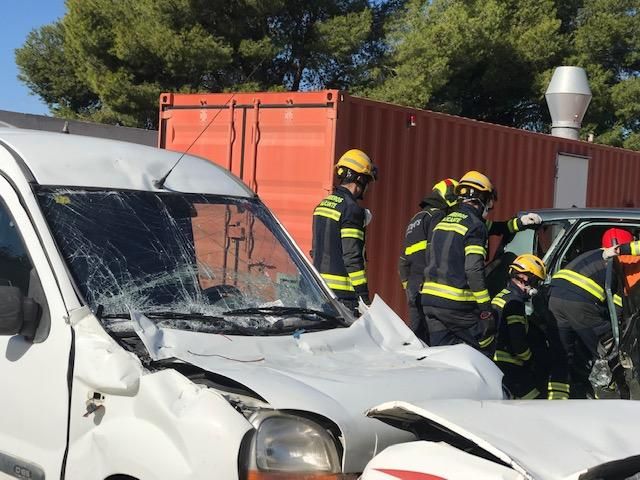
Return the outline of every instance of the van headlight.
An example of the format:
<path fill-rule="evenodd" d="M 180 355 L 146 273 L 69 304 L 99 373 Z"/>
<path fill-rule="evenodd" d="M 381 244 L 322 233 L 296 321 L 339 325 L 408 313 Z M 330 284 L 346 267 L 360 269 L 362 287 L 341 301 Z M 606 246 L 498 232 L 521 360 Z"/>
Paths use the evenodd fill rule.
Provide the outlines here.
<path fill-rule="evenodd" d="M 298 478 L 302 475 L 306 478 L 329 479 L 340 478 L 340 460 L 333 438 L 322 426 L 306 418 L 277 412 L 261 412 L 253 417 L 251 421 L 255 428 L 249 441 L 248 448 L 244 449 L 246 479 L 252 480 L 282 480 Z"/>

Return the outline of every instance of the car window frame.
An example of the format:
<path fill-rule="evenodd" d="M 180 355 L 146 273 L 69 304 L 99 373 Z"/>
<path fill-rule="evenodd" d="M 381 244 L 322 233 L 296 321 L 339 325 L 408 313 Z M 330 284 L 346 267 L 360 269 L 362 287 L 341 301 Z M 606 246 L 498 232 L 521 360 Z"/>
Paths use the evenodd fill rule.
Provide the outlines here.
<path fill-rule="evenodd" d="M 630 223 L 635 221 L 630 219 L 621 219 L 615 222 L 608 220 L 603 220 L 587 218 L 583 219 L 578 218 L 574 226 L 567 233 L 564 237 L 564 242 L 552 253 L 552 247 L 549 248 L 552 258 L 550 262 L 546 255 L 544 260 L 549 274 L 553 273 L 557 271 L 560 263 L 573 243 L 576 239 L 578 235 L 586 229 L 595 226 L 609 226 L 610 228 L 621 227 L 632 227 L 640 230 L 640 221 L 636 221 L 638 223 Z"/>
<path fill-rule="evenodd" d="M 18 220 L 0 191 L 0 208 L 6 212 L 8 219 L 13 223 L 16 236 L 20 243 L 28 259 L 30 267 L 30 274 L 29 282 L 36 281 L 38 285 L 29 285 L 26 292 L 19 288 L 24 298 L 28 297 L 30 291 L 35 291 L 40 293 L 37 299 L 40 303 L 41 311 L 38 328 L 35 337 L 28 340 L 33 343 L 42 343 L 48 338 L 51 327 L 51 313 L 46 291 L 44 287 L 38 267 L 33 257 L 30 247 L 23 234 Z M 2 239 L 0 239 L 1 245 Z"/>

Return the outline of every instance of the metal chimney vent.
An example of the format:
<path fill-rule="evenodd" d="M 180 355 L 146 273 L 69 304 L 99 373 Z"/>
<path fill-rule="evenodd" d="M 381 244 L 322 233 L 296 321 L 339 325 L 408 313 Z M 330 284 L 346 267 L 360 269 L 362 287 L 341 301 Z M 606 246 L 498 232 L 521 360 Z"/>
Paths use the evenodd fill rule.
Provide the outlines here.
<path fill-rule="evenodd" d="M 569 66 L 556 67 L 545 95 L 552 120 L 552 135 L 575 140 L 579 139 L 579 132 L 584 116 L 592 97 L 585 70 L 579 67 Z"/>

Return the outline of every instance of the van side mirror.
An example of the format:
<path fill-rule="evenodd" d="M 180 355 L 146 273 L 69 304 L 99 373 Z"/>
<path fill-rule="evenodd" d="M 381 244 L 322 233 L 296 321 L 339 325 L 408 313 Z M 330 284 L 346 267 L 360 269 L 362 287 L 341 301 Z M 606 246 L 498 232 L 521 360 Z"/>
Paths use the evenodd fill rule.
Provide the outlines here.
<path fill-rule="evenodd" d="M 17 287 L 9 286 L 0 286 L 0 335 L 7 336 L 11 336 L 20 334 L 30 339 L 34 337 L 40 320 L 41 312 L 41 306 L 31 298 L 25 298 Z"/>

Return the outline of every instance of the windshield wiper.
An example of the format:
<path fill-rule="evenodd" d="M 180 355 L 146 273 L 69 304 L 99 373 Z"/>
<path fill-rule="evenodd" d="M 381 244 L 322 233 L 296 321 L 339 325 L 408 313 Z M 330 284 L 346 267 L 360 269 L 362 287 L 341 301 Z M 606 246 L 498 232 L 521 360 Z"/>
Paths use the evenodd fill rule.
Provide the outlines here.
<path fill-rule="evenodd" d="M 255 330 L 250 328 L 244 327 L 230 322 L 222 316 L 214 316 L 197 313 L 192 313 L 165 311 L 152 312 L 140 313 L 149 319 L 161 322 L 167 320 L 190 320 L 203 323 L 220 328 L 223 333 L 235 333 L 240 335 L 255 336 L 256 334 Z M 118 313 L 116 314 L 106 314 L 102 315 L 102 319 L 117 318 L 123 318 L 130 319 L 130 313 Z"/>
<path fill-rule="evenodd" d="M 154 312 L 138 312 L 141 314 L 150 319 L 177 319 L 201 321 L 214 320 L 225 321 L 224 317 L 218 316 L 213 316 L 197 313 L 176 312 L 168 311 L 158 311 Z M 128 313 L 104 314 L 103 313 L 102 318 L 125 318 L 130 319 L 130 314 Z"/>
<path fill-rule="evenodd" d="M 303 307 L 279 306 L 269 306 L 265 307 L 259 307 L 236 309 L 222 312 L 223 316 L 261 315 L 288 316 L 303 316 L 301 317 L 314 316 L 340 326 L 348 327 L 349 324 L 343 317 L 322 311 Z"/>

